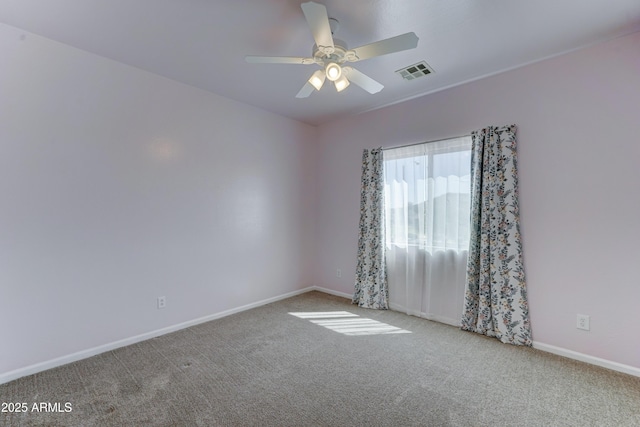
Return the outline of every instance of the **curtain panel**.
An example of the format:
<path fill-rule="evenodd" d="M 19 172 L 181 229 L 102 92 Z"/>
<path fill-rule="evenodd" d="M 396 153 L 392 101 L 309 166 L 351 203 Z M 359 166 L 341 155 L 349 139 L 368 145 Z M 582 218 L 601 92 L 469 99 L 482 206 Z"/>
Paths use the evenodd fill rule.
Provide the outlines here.
<path fill-rule="evenodd" d="M 519 222 L 518 187 L 516 145 L 516 125 L 502 127 L 489 127 L 472 133 L 471 184 L 471 223 L 469 253 L 467 267 L 467 281 L 465 289 L 465 304 L 461 324 L 462 329 L 494 337 L 505 343 L 528 346 L 532 343 Z"/>
<path fill-rule="evenodd" d="M 384 234 L 384 185 L 382 148 L 363 151 L 359 232 L 355 290 L 352 302 L 364 308 L 389 309 L 389 297 L 385 256 Z"/>

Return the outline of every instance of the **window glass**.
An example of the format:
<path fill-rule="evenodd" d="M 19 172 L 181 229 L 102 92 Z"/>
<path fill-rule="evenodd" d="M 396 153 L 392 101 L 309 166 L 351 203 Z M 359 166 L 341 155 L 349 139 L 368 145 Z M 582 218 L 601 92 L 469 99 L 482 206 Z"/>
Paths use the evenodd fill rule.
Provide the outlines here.
<path fill-rule="evenodd" d="M 385 238 L 387 247 L 398 247 L 417 246 L 429 252 L 444 250 L 468 250 L 470 213 L 470 180 L 471 136 L 385 150 L 384 155 L 385 197 Z"/>

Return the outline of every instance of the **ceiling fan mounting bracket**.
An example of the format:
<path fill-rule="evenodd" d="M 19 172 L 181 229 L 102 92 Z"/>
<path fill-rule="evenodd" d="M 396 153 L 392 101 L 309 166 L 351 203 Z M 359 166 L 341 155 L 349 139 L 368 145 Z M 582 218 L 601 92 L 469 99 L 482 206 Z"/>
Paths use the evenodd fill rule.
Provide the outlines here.
<path fill-rule="evenodd" d="M 332 35 L 335 35 L 339 28 L 339 22 L 337 19 L 330 17 L 328 19 L 331 32 Z"/>

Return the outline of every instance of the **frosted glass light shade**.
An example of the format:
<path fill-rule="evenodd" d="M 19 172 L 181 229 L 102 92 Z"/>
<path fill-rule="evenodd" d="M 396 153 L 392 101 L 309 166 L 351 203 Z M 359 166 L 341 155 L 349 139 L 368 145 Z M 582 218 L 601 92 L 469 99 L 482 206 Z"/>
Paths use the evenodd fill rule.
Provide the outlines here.
<path fill-rule="evenodd" d="M 342 73 L 342 68 L 337 64 L 332 62 L 327 65 L 325 70 L 327 78 L 331 81 L 335 81 L 339 79 L 341 77 Z"/>
<path fill-rule="evenodd" d="M 337 92 L 340 92 L 350 85 L 350 83 L 346 76 L 342 75 L 339 79 L 334 82 Z"/>
<path fill-rule="evenodd" d="M 315 89 L 319 91 L 323 85 L 326 77 L 324 70 L 317 70 L 310 78 L 308 81 Z"/>

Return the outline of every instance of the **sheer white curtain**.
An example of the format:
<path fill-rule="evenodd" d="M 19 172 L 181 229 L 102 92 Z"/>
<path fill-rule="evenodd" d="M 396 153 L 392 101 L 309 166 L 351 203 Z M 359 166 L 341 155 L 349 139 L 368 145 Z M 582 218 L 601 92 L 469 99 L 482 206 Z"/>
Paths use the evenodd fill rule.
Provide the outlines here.
<path fill-rule="evenodd" d="M 469 245 L 471 136 L 384 150 L 385 210 L 385 239 L 390 305 L 392 309 L 458 326 L 463 308 L 467 258 Z"/>

